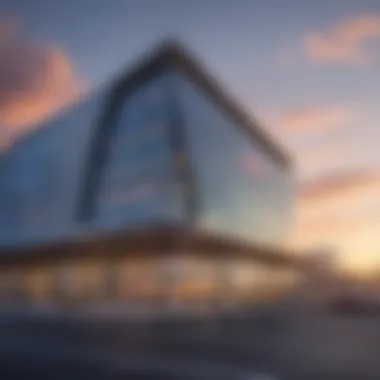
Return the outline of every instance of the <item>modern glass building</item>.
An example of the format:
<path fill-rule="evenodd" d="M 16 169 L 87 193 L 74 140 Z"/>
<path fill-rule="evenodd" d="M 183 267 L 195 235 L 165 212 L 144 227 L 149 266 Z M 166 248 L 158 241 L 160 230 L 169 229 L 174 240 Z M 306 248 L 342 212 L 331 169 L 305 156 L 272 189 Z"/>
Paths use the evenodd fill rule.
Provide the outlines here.
<path fill-rule="evenodd" d="M 114 81 L 21 139 L 0 158 L 0 291 L 3 299 L 20 300 L 29 304 L 84 305 L 112 302 L 117 305 L 150 304 L 160 305 L 233 304 L 281 293 L 295 282 L 298 262 L 281 248 L 292 218 L 293 177 L 292 164 L 288 154 L 262 129 L 243 112 L 180 44 L 165 42 L 126 73 L 121 73 Z"/>

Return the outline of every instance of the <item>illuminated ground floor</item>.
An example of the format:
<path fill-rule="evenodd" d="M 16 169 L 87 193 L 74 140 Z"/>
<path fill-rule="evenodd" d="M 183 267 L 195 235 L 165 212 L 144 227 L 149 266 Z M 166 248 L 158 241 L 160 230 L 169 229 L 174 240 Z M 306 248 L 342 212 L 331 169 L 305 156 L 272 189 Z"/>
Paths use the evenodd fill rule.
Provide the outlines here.
<path fill-rule="evenodd" d="M 299 278 L 297 264 L 286 256 L 279 253 L 244 247 L 218 239 L 176 231 L 162 230 L 146 230 L 127 235 L 123 234 L 63 244 L 29 248 L 21 252 L 3 252 L 1 257 L 0 278 L 0 298 L 7 303 L 18 303 L 32 308 L 50 306 L 73 309 L 89 306 L 104 305 L 123 305 L 130 309 L 147 306 L 157 310 L 166 310 L 177 308 L 185 310 L 202 306 L 207 308 L 234 307 L 255 301 L 271 299 L 285 294 L 293 288 Z"/>

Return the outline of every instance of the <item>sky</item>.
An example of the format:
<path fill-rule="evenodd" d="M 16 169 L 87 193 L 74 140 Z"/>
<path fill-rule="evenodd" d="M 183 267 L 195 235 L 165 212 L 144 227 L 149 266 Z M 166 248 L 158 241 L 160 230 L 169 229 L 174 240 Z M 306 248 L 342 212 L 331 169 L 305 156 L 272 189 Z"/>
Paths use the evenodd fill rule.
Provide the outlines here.
<path fill-rule="evenodd" d="M 127 66 L 162 38 L 178 38 L 188 44 L 206 66 L 241 104 L 292 153 L 296 161 L 297 183 L 294 224 L 289 240 L 291 246 L 301 250 L 327 245 L 335 248 L 339 260 L 344 267 L 361 272 L 380 268 L 380 129 L 378 123 L 380 116 L 380 2 L 376 0 L 326 0 L 316 1 L 290 0 L 191 0 L 70 0 L 62 1 L 40 0 L 2 0 L 0 4 L 0 143 L 4 148 L 41 120 L 105 82 L 123 67 Z"/>

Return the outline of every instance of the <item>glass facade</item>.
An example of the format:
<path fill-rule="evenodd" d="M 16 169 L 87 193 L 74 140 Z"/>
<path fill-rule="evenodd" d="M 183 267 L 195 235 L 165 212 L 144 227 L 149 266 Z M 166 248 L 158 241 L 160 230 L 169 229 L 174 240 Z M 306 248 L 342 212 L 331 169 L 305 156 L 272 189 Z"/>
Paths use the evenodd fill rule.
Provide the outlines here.
<path fill-rule="evenodd" d="M 104 260 L 86 259 L 88 260 L 79 259 L 70 261 L 58 262 L 53 269 L 55 276 L 54 284 L 52 286 L 54 289 L 60 302 L 69 303 L 82 302 L 80 303 L 92 302 L 104 298 L 106 290 L 106 266 Z"/>
<path fill-rule="evenodd" d="M 221 108 L 214 104 L 193 84 L 178 75 L 177 83 L 180 89 L 180 105 L 183 117 L 186 137 L 192 168 L 195 174 L 196 188 L 198 199 L 198 226 L 204 229 L 229 235 L 258 243 L 272 244 L 281 242 L 291 222 L 293 179 L 289 170 L 277 163 L 258 141 L 254 141 Z"/>
<path fill-rule="evenodd" d="M 97 95 L 70 113 L 57 120 L 43 132 L 39 131 L 11 150 L 1 165 L 2 175 L 5 180 L 0 189 L 0 238 L 5 242 L 9 239 L 19 243 L 25 243 L 105 229 L 116 229 L 145 224 L 193 222 L 186 214 L 189 188 L 195 191 L 196 225 L 201 229 L 233 236 L 258 243 L 280 243 L 291 221 L 293 182 L 290 170 L 273 159 L 271 154 L 260 143 L 244 132 L 228 114 L 196 86 L 177 73 L 167 72 L 148 80 L 122 100 L 111 125 L 102 125 L 112 131 L 101 165 L 96 169 L 99 178 L 93 205 L 93 220 L 82 222 L 77 219 L 77 209 L 82 188 L 91 141 L 97 126 L 93 117 L 104 105 L 105 94 Z M 189 185 L 180 170 L 184 168 L 181 158 L 187 156 L 194 183 Z M 184 138 L 179 147 L 173 136 L 179 133 Z M 71 146 L 75 149 L 73 153 L 68 151 Z"/>
<path fill-rule="evenodd" d="M 104 107 L 104 101 L 110 95 L 106 92 L 94 94 L 71 109 L 61 113 L 18 140 L 5 152 L 0 161 L 0 246 L 5 247 L 36 243 L 40 243 L 81 233 L 87 228 L 79 225 L 76 219 L 76 210 L 89 148 L 91 142 L 91 134 L 95 127 L 96 121 Z"/>
<path fill-rule="evenodd" d="M 160 260 L 143 258 L 127 259 L 121 259 L 118 264 L 117 279 L 118 285 L 116 289 L 116 296 L 119 300 L 135 303 L 147 302 L 149 301 L 163 299 L 165 292 L 163 288 L 163 277 L 161 271 L 161 267 L 162 265 Z"/>
<path fill-rule="evenodd" d="M 131 95 L 125 98 L 119 111 L 107 155 L 100 174 L 101 179 L 96 201 L 96 218 L 101 223 L 143 223 L 164 220 L 168 221 L 181 219 L 183 215 L 181 207 L 181 201 L 170 142 L 170 133 L 172 125 L 172 108 L 169 102 L 168 91 L 170 81 L 168 75 L 162 75 L 144 85 Z"/>
<path fill-rule="evenodd" d="M 45 264 L 46 265 L 38 265 L 30 266 L 26 274 L 26 280 L 27 292 L 30 298 L 34 300 L 37 303 L 51 302 L 54 298 L 54 291 L 53 286 L 54 282 L 54 274 L 52 270 L 53 268 Z"/>
<path fill-rule="evenodd" d="M 49 234 L 57 221 L 57 200 L 60 196 L 59 192 L 62 188 L 61 181 L 59 177 L 60 169 L 54 157 L 54 151 L 58 148 L 57 141 L 51 138 L 48 133 L 39 137 L 33 144 L 18 150 L 17 154 L 10 157 L 7 169 L 4 174 L 6 180 L 4 185 L 6 193 L 7 202 L 2 211 L 17 235 L 26 239 L 31 236 L 45 234 Z M 5 231 L 12 233 L 11 227 L 5 227 Z"/>
<path fill-rule="evenodd" d="M 172 293 L 172 301 L 181 304 L 189 303 L 190 305 L 199 302 L 211 302 L 217 298 L 220 290 L 220 281 L 217 264 L 215 260 L 197 258 L 191 251 L 186 254 L 179 254 L 178 257 L 173 257 L 169 264 L 172 275 L 172 281 L 171 285 Z"/>
<path fill-rule="evenodd" d="M 0 292 L 3 299 L 7 301 L 13 300 L 18 301 L 23 300 L 26 292 L 25 291 L 24 273 L 24 268 L 18 267 L 14 268 L 8 267 L 4 267 L 6 268 L 1 268 L 0 275 Z"/>
<path fill-rule="evenodd" d="M 193 310 L 200 306 L 215 310 L 230 305 L 238 306 L 257 301 L 274 299 L 291 291 L 297 283 L 297 272 L 290 268 L 275 267 L 251 261 L 232 259 L 221 260 L 217 259 L 209 259 L 197 256 L 195 252 L 178 252 L 178 255 L 163 257 L 125 258 L 121 257 L 109 263 L 102 259 L 72 260 L 60 260 L 48 265 L 44 263 L 20 267 L 5 267 L 0 270 L 0 295 L 2 300 L 10 300 L 37 306 L 45 304 L 66 308 L 77 308 L 82 306 L 101 305 L 103 301 L 110 302 L 125 306 L 133 311 L 134 307 L 149 306 L 157 310 L 170 310 L 173 306 L 185 310 Z M 109 278 L 114 278 L 114 286 L 110 287 Z"/>
<path fill-rule="evenodd" d="M 105 92 L 92 98 L 64 117 L 55 119 L 52 125 L 30 137 L 10 152 L 1 163 L 0 206 L 0 243 L 11 241 L 20 244 L 81 235 L 158 224 L 192 225 L 195 229 L 234 237 L 243 241 L 265 244 L 281 244 L 291 220 L 293 180 L 290 169 L 278 162 L 263 144 L 244 131 L 230 115 L 199 88 L 177 72 L 166 71 L 144 82 L 130 92 L 126 92 L 110 122 L 97 125 L 97 120 L 101 112 L 106 112 L 105 100 L 110 96 Z M 49 302 L 67 306 L 85 305 L 104 300 L 113 301 L 127 305 L 154 304 L 163 308 L 174 305 L 186 308 L 196 305 L 236 304 L 276 296 L 293 286 L 296 278 L 294 271 L 249 260 L 243 261 L 232 251 L 229 258 L 206 258 L 205 252 L 178 252 L 169 257 L 167 252 L 161 252 L 154 258 L 151 252 L 138 252 L 132 257 L 102 253 L 93 255 L 102 259 L 83 258 L 81 253 L 72 260 L 51 260 L 51 265 L 35 263 L 26 267 L 16 265 L 0 270 L 0 292 L 3 298 L 29 299 L 32 303 Z M 93 219 L 84 221 L 77 218 L 78 204 L 87 173 L 89 156 L 98 127 L 110 130 L 109 146 L 102 146 L 95 160 L 97 178 L 91 213 Z"/>

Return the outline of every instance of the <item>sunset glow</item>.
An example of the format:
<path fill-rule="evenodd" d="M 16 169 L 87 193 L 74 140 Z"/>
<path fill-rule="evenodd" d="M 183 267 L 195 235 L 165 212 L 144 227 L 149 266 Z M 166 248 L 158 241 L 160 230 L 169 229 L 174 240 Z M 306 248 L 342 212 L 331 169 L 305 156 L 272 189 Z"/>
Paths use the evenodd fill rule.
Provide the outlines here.
<path fill-rule="evenodd" d="M 362 7 L 361 2 L 336 1 L 328 10 L 309 3 L 284 10 L 281 2 L 275 7 L 241 2 L 237 5 L 216 7 L 204 4 L 195 12 L 172 3 L 169 11 L 137 6 L 130 10 L 122 1 L 114 0 L 116 7 L 96 4 L 93 17 L 84 19 L 82 12 L 76 8 L 69 12 L 63 3 L 58 7 L 66 10 L 66 20 L 58 9 L 41 24 L 42 15 L 36 16 L 27 5 L 10 6 L 0 24 L 0 142 L 4 148 L 37 123 L 78 98 L 87 86 L 95 88 L 113 72 L 163 36 L 174 35 L 188 43 L 225 83 L 235 97 L 293 154 L 296 161 L 297 179 L 295 220 L 289 244 L 302 251 L 325 243 L 335 247 L 342 266 L 364 272 L 380 265 L 380 137 L 378 105 L 380 82 L 380 4 L 374 2 L 373 9 Z M 262 171 L 260 163 L 250 161 L 249 157 L 243 157 L 242 169 L 247 175 Z M 148 186 L 137 193 L 151 192 L 156 190 Z M 9 20 L 25 20 L 25 25 Z"/>

